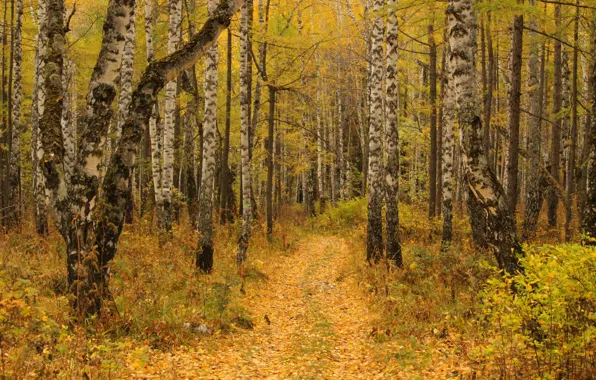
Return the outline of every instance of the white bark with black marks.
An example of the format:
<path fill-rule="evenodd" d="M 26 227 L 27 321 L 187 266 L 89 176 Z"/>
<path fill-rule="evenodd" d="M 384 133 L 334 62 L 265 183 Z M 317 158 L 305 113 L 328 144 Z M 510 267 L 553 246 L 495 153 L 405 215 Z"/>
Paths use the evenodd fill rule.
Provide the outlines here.
<path fill-rule="evenodd" d="M 383 116 L 383 37 L 384 27 L 383 17 L 379 14 L 384 5 L 384 0 L 374 0 L 374 21 L 370 54 L 371 70 L 370 83 L 370 110 L 368 164 L 368 216 L 367 239 L 367 261 L 378 262 L 383 254 L 383 234 L 382 211 L 383 190 L 382 171 L 382 146 Z"/>
<path fill-rule="evenodd" d="M 387 19 L 386 52 L 386 90 L 385 97 L 386 101 L 385 108 L 386 119 L 385 123 L 387 158 L 385 174 L 386 185 L 386 229 L 387 233 L 386 252 L 387 258 L 391 260 L 398 266 L 402 266 L 402 260 L 401 245 L 399 237 L 399 221 L 398 204 L 399 182 L 399 158 L 398 105 L 399 91 L 397 74 L 398 56 L 398 33 L 397 0 L 387 0 L 389 14 Z"/>
<path fill-rule="evenodd" d="M 457 104 L 465 182 L 468 188 L 468 203 L 480 209 L 486 222 L 486 242 L 495 254 L 499 267 L 508 273 L 514 273 L 520 270 L 518 258 L 523 252 L 518 241 L 514 223 L 504 190 L 489 167 L 483 147 L 483 134 L 476 79 L 477 24 L 472 0 L 451 0 L 447 11 L 449 27 L 449 42 L 451 49 L 448 59 L 451 66 Z M 477 220 L 471 219 L 472 224 Z"/>
<path fill-rule="evenodd" d="M 218 55 L 217 42 L 206 52 L 205 75 L 205 98 L 203 140 L 203 160 L 200 165 L 202 171 L 199 201 L 199 208 L 198 229 L 200 234 L 199 245 L 197 250 L 196 265 L 200 270 L 209 273 L 213 266 L 212 218 L 213 204 L 213 190 L 216 168 L 217 140 L 217 99 L 218 77 Z M 211 17 L 217 6 L 217 0 L 208 0 L 208 12 Z"/>
<path fill-rule="evenodd" d="M 253 74 L 249 70 L 248 60 L 250 59 L 248 50 L 249 46 L 249 16 L 249 7 L 246 1 L 243 2 L 240 28 L 240 131 L 241 135 L 240 148 L 241 152 L 242 192 L 242 228 L 238 245 L 237 260 L 237 264 L 240 265 L 246 260 L 247 251 L 251 233 L 252 213 L 251 190 L 251 164 L 249 148 L 250 142 L 249 138 L 250 134 L 251 119 L 249 106 L 249 76 Z"/>

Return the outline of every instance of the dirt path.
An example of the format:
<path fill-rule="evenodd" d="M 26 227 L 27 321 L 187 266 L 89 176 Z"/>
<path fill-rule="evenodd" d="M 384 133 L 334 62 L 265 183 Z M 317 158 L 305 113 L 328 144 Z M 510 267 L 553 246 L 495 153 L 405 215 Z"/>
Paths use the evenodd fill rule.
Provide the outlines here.
<path fill-rule="evenodd" d="M 370 336 L 371 327 L 376 317 L 368 308 L 368 302 L 362 295 L 362 290 L 357 288 L 355 277 L 346 275 L 351 253 L 345 240 L 337 237 L 328 237 L 313 235 L 304 240 L 293 254 L 276 258 L 270 265 L 263 268 L 268 278 L 267 282 L 247 288 L 247 294 L 243 302 L 250 312 L 255 323 L 254 330 L 209 338 L 199 347 L 161 355 L 151 359 L 149 365 L 157 378 L 208 378 L 241 379 L 245 378 L 360 379 L 390 378 L 383 355 L 379 353 L 379 347 Z"/>

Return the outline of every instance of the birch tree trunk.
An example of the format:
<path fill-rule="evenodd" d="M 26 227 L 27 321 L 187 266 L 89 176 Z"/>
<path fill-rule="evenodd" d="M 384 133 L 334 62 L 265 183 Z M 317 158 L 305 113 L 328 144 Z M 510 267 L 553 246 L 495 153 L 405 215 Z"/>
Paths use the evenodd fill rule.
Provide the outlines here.
<path fill-rule="evenodd" d="M 442 161 L 442 205 L 443 221 L 442 244 L 443 249 L 448 249 L 451 243 L 452 237 L 452 232 L 454 181 L 454 156 L 455 152 L 454 135 L 454 122 L 456 110 L 456 104 L 454 83 L 450 60 L 450 47 L 447 46 L 445 52 L 447 58 L 445 63 L 444 88 L 443 106 Z"/>
<path fill-rule="evenodd" d="M 73 123 L 71 101 L 72 100 L 71 93 L 77 90 L 72 86 L 75 79 L 75 73 L 74 62 L 66 58 L 64 61 L 63 80 L 62 78 L 64 96 L 63 101 L 63 108 L 61 122 L 65 160 L 64 158 L 65 178 L 67 185 L 71 184 L 71 179 L 74 172 L 76 161 L 76 131 Z"/>
<path fill-rule="evenodd" d="M 40 126 L 40 120 L 44 112 L 45 98 L 45 81 L 43 75 L 43 69 L 45 65 L 45 59 L 47 44 L 47 35 L 45 30 L 47 21 L 47 0 L 39 0 L 37 13 L 38 25 L 37 45 L 35 57 L 35 77 L 31 113 L 32 127 L 31 148 L 33 179 L 33 188 L 35 203 L 35 218 L 36 230 L 39 235 L 45 235 L 49 232 L 48 225 L 48 201 L 46 192 L 45 179 L 42 172 L 40 163 L 43 153 Z"/>
<path fill-rule="evenodd" d="M 151 150 L 151 165 L 155 203 L 155 210 L 157 222 L 157 226 L 159 230 L 163 230 L 165 225 L 164 218 L 164 206 L 162 178 L 163 174 L 162 153 L 160 138 L 161 135 L 160 126 L 157 121 L 158 113 L 157 102 L 152 111 L 152 115 L 149 121 L 149 130 Z M 150 65 L 154 58 L 153 25 L 153 15 L 152 0 L 145 0 L 145 29 L 146 49 L 147 61 Z"/>
<path fill-rule="evenodd" d="M 12 126 L 12 133 L 10 165 L 10 179 L 9 183 L 11 194 L 10 192 L 9 203 L 11 207 L 11 220 L 13 224 L 20 224 L 21 218 L 22 201 L 21 192 L 21 137 L 23 126 L 21 117 L 22 95 L 22 30 L 23 0 L 16 0 L 16 24 L 14 28 L 13 53 L 13 60 L 12 64 L 13 70 L 13 82 L 11 118 Z"/>
<path fill-rule="evenodd" d="M 382 205 L 383 191 L 381 159 L 381 135 L 383 128 L 383 101 L 382 97 L 383 59 L 383 18 L 379 15 L 384 5 L 384 0 L 374 0 L 374 21 L 372 33 L 370 62 L 372 63 L 370 82 L 369 84 L 371 93 L 370 104 L 368 167 L 368 215 L 367 238 L 367 261 L 377 262 L 381 259 L 383 252 L 383 238 Z"/>
<path fill-rule="evenodd" d="M 134 57 L 136 44 L 135 40 L 136 24 L 136 16 L 132 14 L 126 35 L 121 67 L 120 92 L 118 100 L 118 116 L 116 132 L 116 144 L 120 140 L 122 127 L 127 116 L 131 101 L 132 95 L 133 69 Z M 126 215 L 127 223 L 132 223 L 134 204 L 134 197 L 131 196 L 126 207 Z M 134 167 L 130 173 L 129 190 L 132 194 L 133 190 L 134 174 Z"/>
<path fill-rule="evenodd" d="M 205 99 L 204 120 L 203 141 L 204 147 L 203 160 L 201 164 L 202 173 L 200 190 L 198 229 L 200 234 L 199 243 L 196 260 L 196 266 L 202 271 L 208 273 L 212 272 L 213 261 L 212 222 L 213 194 L 213 187 L 215 176 L 216 167 L 217 141 L 217 99 L 218 77 L 218 56 L 217 43 L 216 41 L 206 54 L 205 79 Z M 217 0 L 208 0 L 208 12 L 210 17 L 212 17 L 217 6 Z"/>
<path fill-rule="evenodd" d="M 251 121 L 249 106 L 249 94 L 251 90 L 249 86 L 249 77 L 252 73 L 249 69 L 248 63 L 249 59 L 249 17 L 253 17 L 249 12 L 250 8 L 246 0 L 242 4 L 240 39 L 240 113 L 241 135 L 240 147 L 241 151 L 242 189 L 242 229 L 239 240 L 237 255 L 237 264 L 240 266 L 246 259 L 248 246 L 251 233 L 252 213 L 251 190 L 251 162 L 249 149 L 250 141 L 249 137 Z"/>
<path fill-rule="evenodd" d="M 163 162 L 162 185 L 163 229 L 170 232 L 172 225 L 172 192 L 174 169 L 174 130 L 176 107 L 177 81 L 174 77 L 166 86 L 165 114 L 163 132 Z M 169 0 L 169 16 L 170 14 L 168 33 L 168 54 L 172 54 L 177 50 L 179 42 L 179 32 L 181 25 L 181 18 L 182 6 L 180 0 Z"/>
<path fill-rule="evenodd" d="M 102 207 L 97 217 L 98 223 L 95 234 L 96 244 L 100 258 L 99 267 L 103 272 L 107 271 L 109 263 L 114 257 L 124 218 L 124 206 L 127 200 L 127 181 L 144 127 L 148 122 L 157 99 L 158 92 L 171 80 L 194 65 L 196 61 L 215 45 L 218 37 L 229 25 L 232 17 L 241 4 L 242 0 L 223 0 L 197 34 L 186 44 L 176 52 L 162 59 L 151 64 L 144 73 L 133 95 L 128 117 L 123 126 L 121 140 L 115 150 L 103 183 L 102 200 Z M 107 286 L 108 277 L 101 277 L 103 286 Z M 210 130 L 213 138 L 215 132 Z M 207 191 L 209 187 L 202 188 Z"/>
<path fill-rule="evenodd" d="M 447 11 L 449 26 L 449 41 L 451 48 L 449 59 L 452 69 L 459 123 L 461 130 L 462 158 L 464 166 L 465 180 L 469 189 L 468 202 L 480 206 L 486 220 L 486 237 L 488 245 L 494 251 L 499 267 L 508 273 L 514 273 L 520 270 L 517 255 L 524 254 L 517 240 L 515 226 L 504 191 L 493 172 L 489 168 L 482 141 L 483 134 L 478 102 L 476 94 L 477 90 L 475 63 L 476 64 L 477 23 L 472 0 L 451 0 Z M 471 223 L 477 223 L 472 218 Z"/>
<path fill-rule="evenodd" d="M 403 263 L 399 235 L 399 222 L 398 203 L 399 181 L 399 144 L 398 121 L 398 104 L 399 90 L 397 78 L 398 50 L 398 33 L 397 0 L 388 0 L 389 13 L 387 21 L 387 30 L 386 43 L 387 47 L 386 56 L 386 139 L 387 143 L 386 186 L 386 229 L 387 233 L 386 252 L 387 258 L 393 261 L 397 266 L 401 267 Z"/>
<path fill-rule="evenodd" d="M 52 201 L 59 218 L 59 229 L 66 242 L 68 281 L 71 290 L 75 295 L 73 306 L 82 316 L 99 311 L 102 297 L 108 289 L 101 286 L 106 273 L 97 269 L 101 260 L 101 252 L 93 249 L 93 228 L 98 221 L 92 219 L 92 214 L 97 204 L 96 198 L 98 190 L 103 141 L 107 135 L 108 127 L 111 117 L 111 104 L 116 94 L 115 83 L 120 67 L 120 60 L 125 40 L 124 35 L 134 9 L 132 0 L 110 0 L 104 28 L 104 36 L 99 56 L 90 81 L 84 129 L 80 139 L 75 170 L 69 184 L 67 179 L 61 123 L 64 89 L 62 84 L 63 62 L 65 45 L 63 16 L 64 10 L 63 0 L 50 0 L 47 5 L 47 49 L 45 55 L 44 77 L 46 90 L 41 126 L 43 147 L 42 168 L 48 189 L 52 196 Z"/>

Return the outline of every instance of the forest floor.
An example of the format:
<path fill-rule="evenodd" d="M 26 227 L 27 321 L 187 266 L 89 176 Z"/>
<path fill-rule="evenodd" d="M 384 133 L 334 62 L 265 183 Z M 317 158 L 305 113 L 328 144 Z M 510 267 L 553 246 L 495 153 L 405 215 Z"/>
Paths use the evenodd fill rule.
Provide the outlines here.
<path fill-rule="evenodd" d="M 378 316 L 371 308 L 370 302 L 359 287 L 357 277 L 349 273 L 354 255 L 347 241 L 339 237 L 312 234 L 305 237 L 290 254 L 279 256 L 262 270 L 267 278 L 266 283 L 247 285 L 243 304 L 253 317 L 254 329 L 232 334 L 218 334 L 203 341 L 197 346 L 166 353 L 157 353 L 137 375 L 171 378 L 187 377 L 192 378 L 360 378 L 365 379 L 388 378 L 393 370 L 389 359 L 391 348 L 386 344 L 380 344 L 375 341 L 371 332 Z"/>
<path fill-rule="evenodd" d="M 511 294 L 511 279 L 499 276 L 489 255 L 471 245 L 465 217 L 455 218 L 455 243 L 448 253 L 440 251 L 440 221 L 427 219 L 425 208 L 402 205 L 400 212 L 404 268 L 366 264 L 366 204 L 364 199 L 340 204 L 311 220 L 299 209 L 287 209 L 268 240 L 263 223 L 256 221 L 247 263 L 239 270 L 235 263 L 237 224 L 216 228 L 214 271 L 211 275 L 198 274 L 194 267 L 197 232 L 182 221 L 163 242 L 153 229 L 150 219 L 126 227 L 113 263 L 110 284 L 116 311 L 82 323 L 75 322 L 69 305 L 62 240 L 55 231 L 46 237 L 35 237 L 30 226 L 21 231 L 0 236 L 0 378 L 171 379 L 373 379 L 491 378 L 512 377 L 525 370 L 526 378 L 542 378 L 541 374 L 565 371 L 583 379 L 593 368 L 596 359 L 593 339 L 593 319 L 564 310 L 582 310 L 593 314 L 594 285 L 596 251 L 577 245 L 548 245 L 556 242 L 556 231 L 543 229 L 535 245 L 527 245 L 526 273 L 515 277 L 518 293 Z M 527 310 L 562 327 L 549 329 L 548 342 L 540 350 L 522 345 L 529 339 L 524 314 Z M 552 308 L 543 299 L 572 306 Z M 570 370 L 564 366 L 572 361 L 578 364 Z"/>

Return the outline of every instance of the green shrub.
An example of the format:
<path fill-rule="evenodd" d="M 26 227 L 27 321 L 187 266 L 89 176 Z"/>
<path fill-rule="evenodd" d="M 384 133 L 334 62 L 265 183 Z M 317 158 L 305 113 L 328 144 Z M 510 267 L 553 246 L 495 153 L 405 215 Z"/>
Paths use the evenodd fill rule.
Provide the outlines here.
<path fill-rule="evenodd" d="M 525 272 L 514 276 L 496 277 L 488 281 L 483 294 L 483 304 L 480 322 L 486 334 L 480 353 L 488 363 L 488 371 L 509 378 L 514 376 L 549 378 L 590 378 L 596 370 L 596 249 L 577 245 L 526 247 L 527 255 L 522 261 Z"/>
<path fill-rule="evenodd" d="M 317 221 L 319 226 L 331 230 L 338 230 L 346 228 L 354 227 L 358 225 L 366 225 L 367 217 L 367 198 L 358 198 L 356 199 L 342 202 L 338 202 L 336 206 L 329 206 L 324 213 L 318 217 Z"/>

